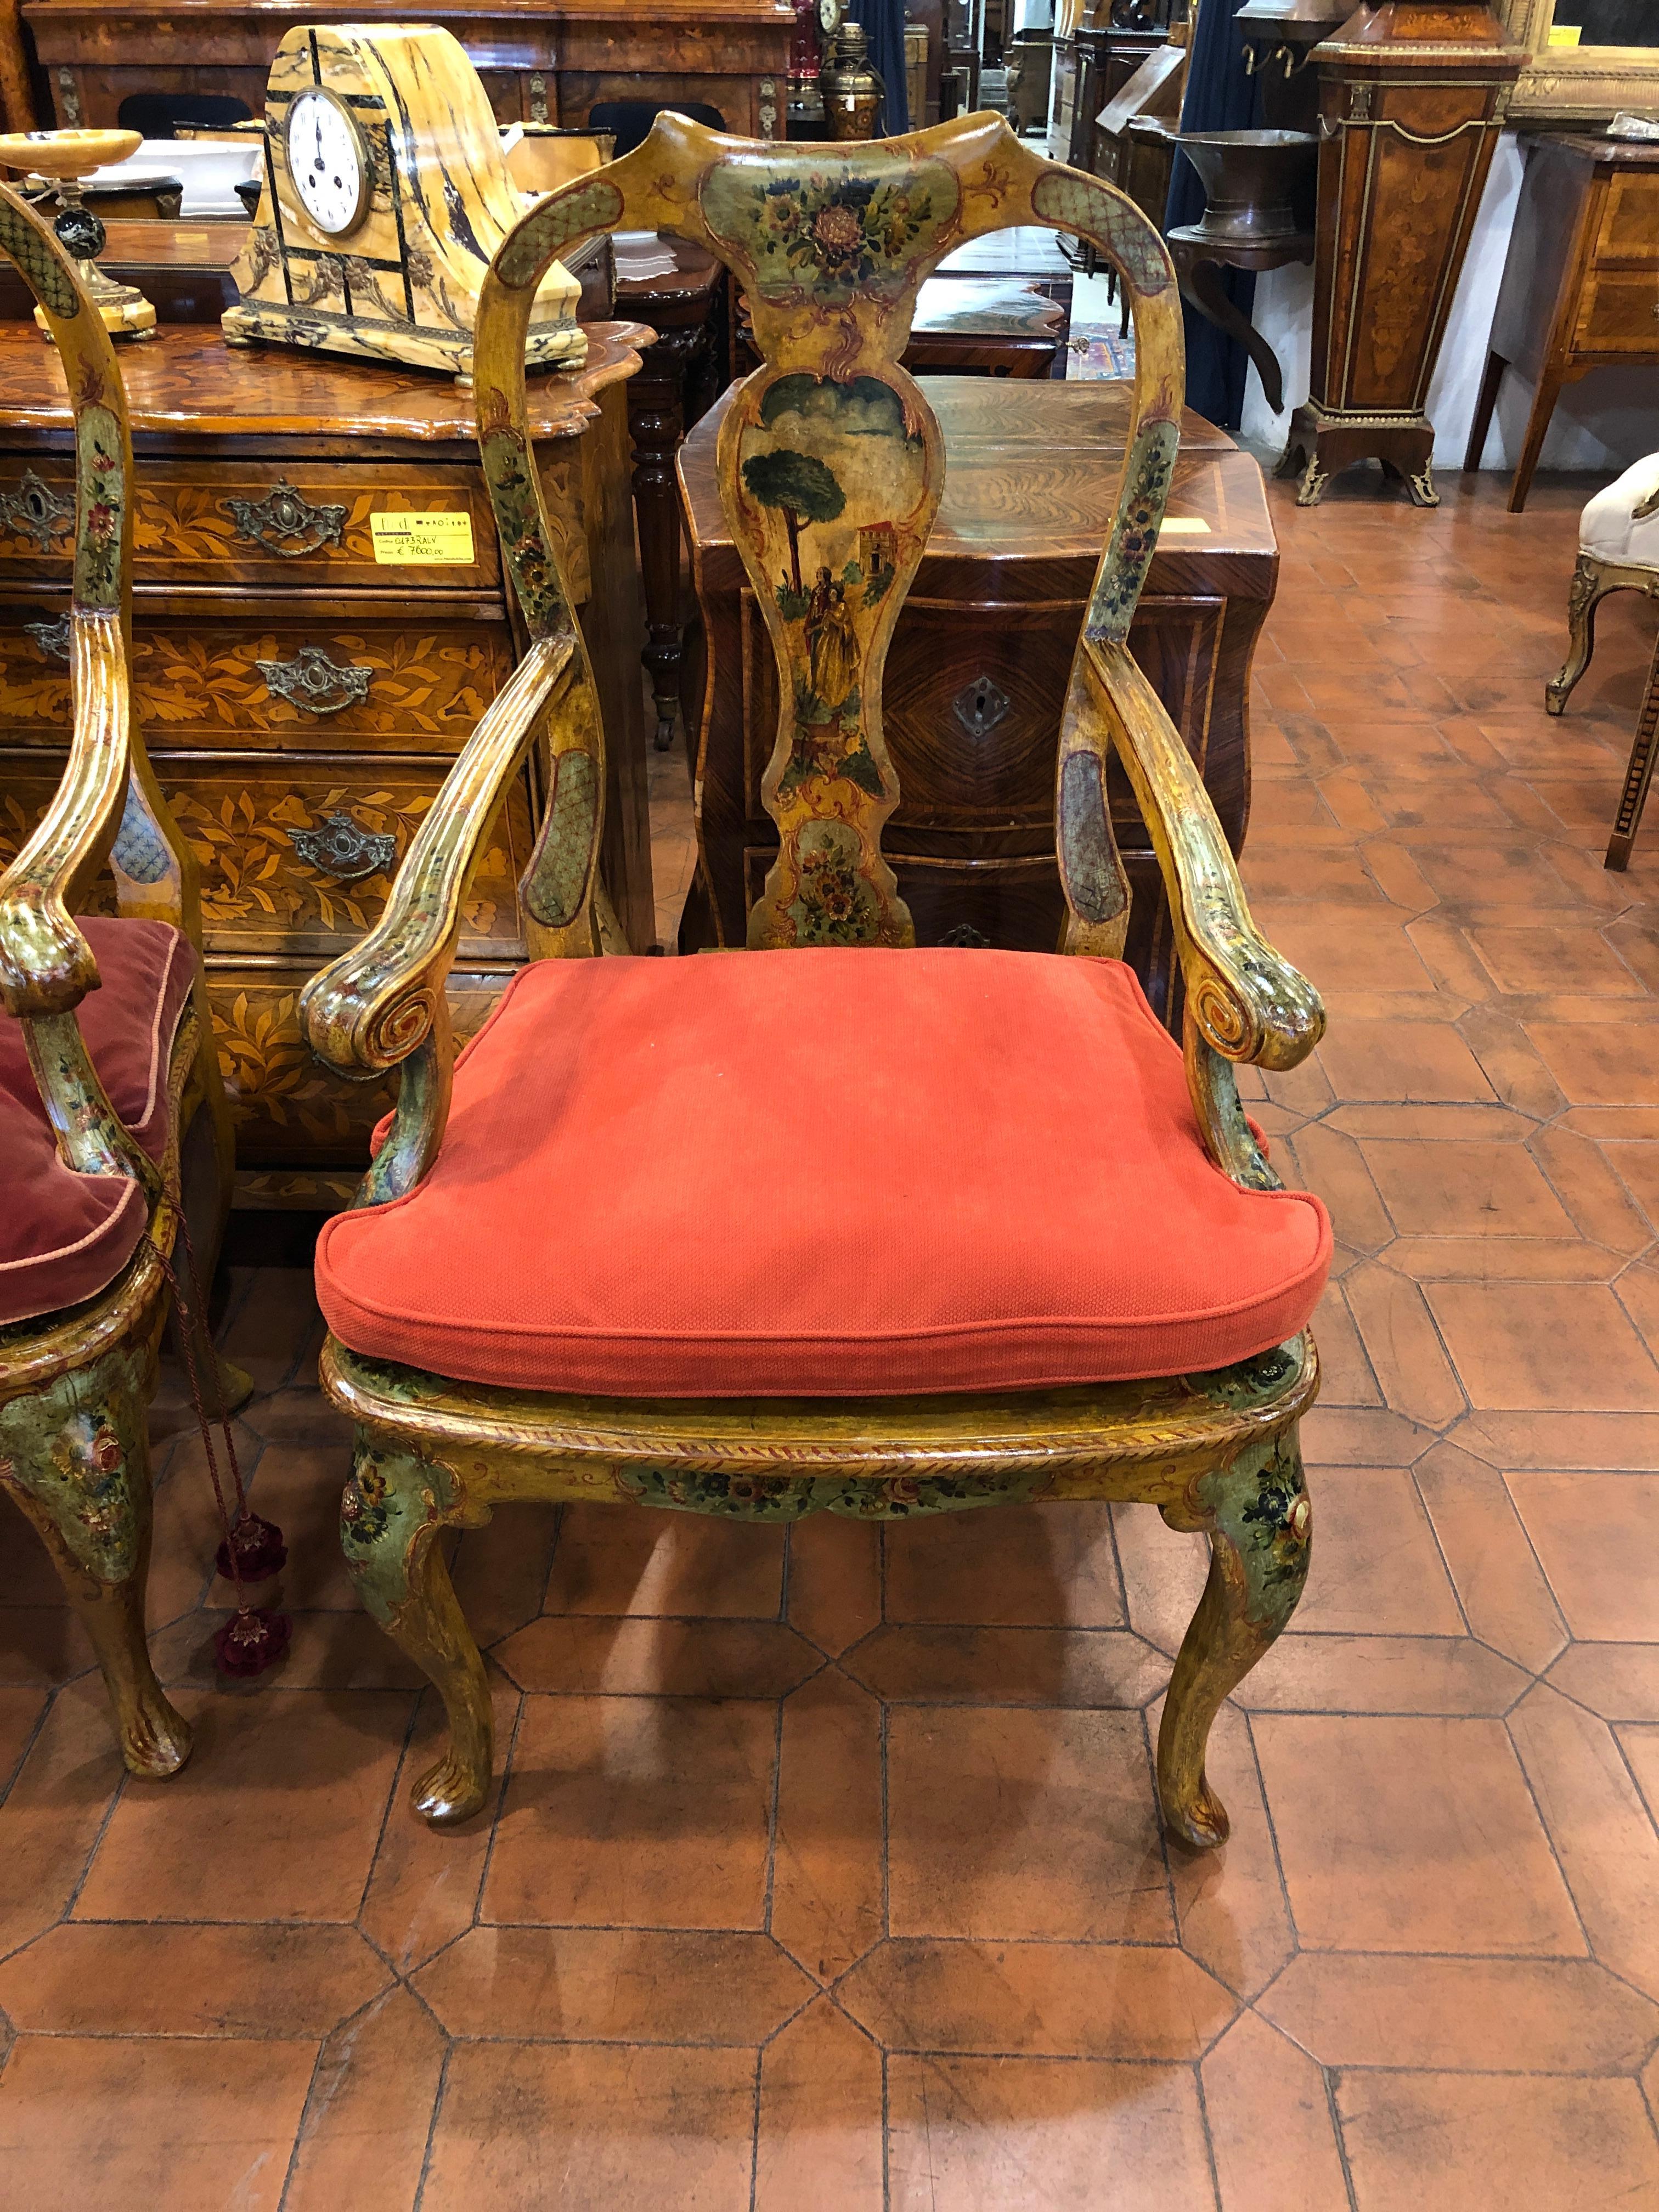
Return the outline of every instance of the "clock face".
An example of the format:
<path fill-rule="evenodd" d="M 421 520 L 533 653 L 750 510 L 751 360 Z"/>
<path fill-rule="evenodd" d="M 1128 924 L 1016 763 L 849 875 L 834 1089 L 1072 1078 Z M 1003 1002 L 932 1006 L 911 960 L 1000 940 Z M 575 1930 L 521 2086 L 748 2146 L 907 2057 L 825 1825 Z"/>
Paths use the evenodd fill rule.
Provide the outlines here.
<path fill-rule="evenodd" d="M 821 30 L 825 37 L 833 36 L 839 27 L 844 15 L 843 0 L 817 0 L 817 14 Z"/>
<path fill-rule="evenodd" d="M 364 142 L 358 125 L 343 103 L 326 89 L 313 88 L 300 92 L 290 106 L 286 130 L 286 150 L 291 178 L 302 205 L 320 232 L 330 237 L 343 235 L 356 228 L 368 210 L 369 173 Z"/>

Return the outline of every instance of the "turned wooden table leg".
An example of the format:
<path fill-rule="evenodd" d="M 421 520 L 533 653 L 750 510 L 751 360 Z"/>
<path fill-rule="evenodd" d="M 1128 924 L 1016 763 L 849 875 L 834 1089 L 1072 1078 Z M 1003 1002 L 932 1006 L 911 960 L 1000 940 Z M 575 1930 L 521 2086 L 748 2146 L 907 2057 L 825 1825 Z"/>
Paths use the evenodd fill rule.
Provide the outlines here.
<path fill-rule="evenodd" d="M 706 338 L 705 327 L 699 326 L 661 331 L 643 357 L 643 366 L 629 385 L 629 424 L 633 444 L 633 489 L 637 521 L 648 641 L 642 653 L 657 709 L 656 748 L 665 751 L 672 742 L 678 699 L 681 638 L 678 605 L 681 532 L 675 465 L 685 428 L 685 378 Z"/>

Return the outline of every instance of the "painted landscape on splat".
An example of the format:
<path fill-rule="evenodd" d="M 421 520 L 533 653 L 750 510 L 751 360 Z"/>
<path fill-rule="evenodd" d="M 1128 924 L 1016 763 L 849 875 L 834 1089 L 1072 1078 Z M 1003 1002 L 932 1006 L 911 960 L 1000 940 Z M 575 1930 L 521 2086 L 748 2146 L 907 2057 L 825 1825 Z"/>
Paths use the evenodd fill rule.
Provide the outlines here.
<path fill-rule="evenodd" d="M 866 668 L 879 614 L 898 571 L 903 546 L 926 494 L 925 447 L 920 434 L 908 428 L 901 397 L 884 381 L 866 376 L 845 385 L 792 374 L 770 386 L 760 401 L 757 424 L 744 438 L 740 472 L 761 562 L 782 623 L 795 732 L 778 788 L 781 799 L 810 781 L 844 779 L 873 799 L 884 796 L 883 779 L 865 726 Z"/>

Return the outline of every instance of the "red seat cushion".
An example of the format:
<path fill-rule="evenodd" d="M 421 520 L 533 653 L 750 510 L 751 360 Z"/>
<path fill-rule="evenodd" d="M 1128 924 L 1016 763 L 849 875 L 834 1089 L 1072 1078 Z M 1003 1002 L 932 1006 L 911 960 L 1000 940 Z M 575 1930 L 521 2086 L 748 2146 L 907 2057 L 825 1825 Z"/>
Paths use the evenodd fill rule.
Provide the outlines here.
<path fill-rule="evenodd" d="M 405 1198 L 331 1218 L 317 1244 L 319 1298 L 335 1335 L 354 1350 L 478 1383 L 638 1397 L 881 1394 L 1009 1389 L 1207 1370 L 1271 1347 L 1306 1323 L 1327 1276 L 1332 1243 L 1324 1208 L 1310 1194 L 1242 1192 L 1210 1164 L 1196 1130 L 1178 1051 L 1121 963 L 983 950 L 820 950 L 659 960 L 613 957 L 536 963 L 522 972 L 459 1064 L 451 1117 L 438 1162 Z"/>
<path fill-rule="evenodd" d="M 34 1318 L 95 1296 L 125 1266 L 143 1232 L 148 1213 L 143 1191 L 127 1178 L 78 1175 L 62 1164 L 26 1054 L 22 1024 L 0 1012 L 0 1324 Z M 77 1016 L 90 1057 L 118 1115 L 154 1159 L 161 1159 L 168 1139 L 167 1072 L 171 1049 L 197 970 L 190 939 L 167 924 L 149 921 L 83 917 L 78 921 L 98 963 L 102 986 L 82 1000 Z"/>

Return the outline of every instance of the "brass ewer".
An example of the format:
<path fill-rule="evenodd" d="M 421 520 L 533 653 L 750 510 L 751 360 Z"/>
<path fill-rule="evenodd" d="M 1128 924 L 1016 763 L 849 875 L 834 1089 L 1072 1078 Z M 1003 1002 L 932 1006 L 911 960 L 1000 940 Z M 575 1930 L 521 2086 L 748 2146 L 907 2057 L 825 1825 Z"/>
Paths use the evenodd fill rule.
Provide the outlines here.
<path fill-rule="evenodd" d="M 52 225 L 56 236 L 71 258 L 106 328 L 114 335 L 143 339 L 154 337 L 156 318 L 154 306 L 134 287 L 112 282 L 96 264 L 106 240 L 103 222 L 84 203 L 82 179 L 97 169 L 130 158 L 143 143 L 138 131 L 111 129 L 79 129 L 0 134 L 0 167 L 55 183 L 58 210 Z M 51 337 L 42 309 L 33 311 L 38 326 Z"/>

